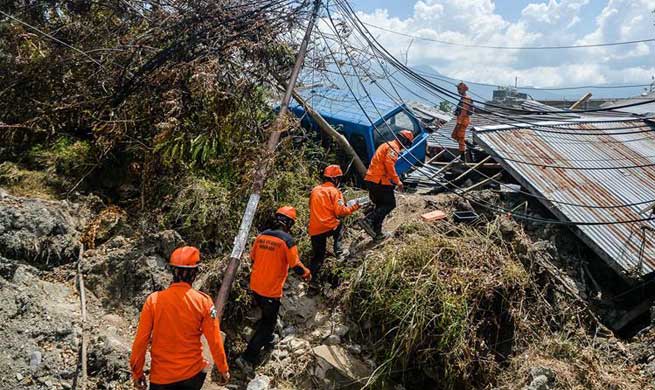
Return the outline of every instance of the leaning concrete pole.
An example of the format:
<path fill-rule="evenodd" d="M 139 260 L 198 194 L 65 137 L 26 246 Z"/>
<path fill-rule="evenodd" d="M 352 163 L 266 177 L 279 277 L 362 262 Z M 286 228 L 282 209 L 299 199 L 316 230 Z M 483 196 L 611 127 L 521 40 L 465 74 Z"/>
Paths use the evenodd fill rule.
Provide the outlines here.
<path fill-rule="evenodd" d="M 285 131 L 285 118 L 294 88 L 306 54 L 308 44 L 319 10 L 321 0 L 315 0 L 313 11 L 297 56 L 277 118 L 271 127 L 271 132 L 265 152 L 263 162 L 255 173 L 252 189 L 241 223 L 238 234 L 235 238 L 228 266 L 225 272 L 219 292 L 215 302 L 218 318 L 221 318 L 233 283 L 236 277 L 240 264 L 240 260 L 245 248 L 248 237 L 260 198 L 261 191 L 264 185 L 265 179 L 272 164 L 275 149 L 280 139 L 281 134 Z"/>

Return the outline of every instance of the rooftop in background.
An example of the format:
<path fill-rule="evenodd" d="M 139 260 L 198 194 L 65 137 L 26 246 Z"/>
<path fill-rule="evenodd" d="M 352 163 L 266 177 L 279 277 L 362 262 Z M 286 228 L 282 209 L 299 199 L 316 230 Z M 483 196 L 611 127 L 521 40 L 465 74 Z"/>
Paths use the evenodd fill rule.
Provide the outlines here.
<path fill-rule="evenodd" d="M 640 103 L 651 100 L 655 100 L 655 90 L 645 95 L 628 99 L 622 99 L 618 101 L 613 102 L 609 104 L 603 105 L 603 108 L 610 108 Z M 618 111 L 630 113 L 638 115 L 651 115 L 655 116 L 655 102 L 650 102 L 652 103 L 643 104 L 631 107 L 619 108 L 616 110 Z"/>
<path fill-rule="evenodd" d="M 513 126 L 476 126 L 475 139 L 479 146 L 496 158 L 511 175 L 525 188 L 537 197 L 559 220 L 567 222 L 606 223 L 632 221 L 647 218 L 649 214 L 643 215 L 642 211 L 655 201 L 655 124 L 643 119 L 608 117 L 586 117 L 565 122 L 540 122 L 541 125 L 562 126 L 559 134 L 548 133 L 548 129 L 514 121 Z M 655 271 L 655 233 L 642 230 L 642 226 L 655 229 L 655 220 L 620 224 L 578 226 L 573 228 L 574 232 L 614 269 L 628 280 L 633 280 Z M 631 204 L 627 207 L 613 208 L 613 206 Z M 625 130 L 610 130 L 619 127 Z"/>

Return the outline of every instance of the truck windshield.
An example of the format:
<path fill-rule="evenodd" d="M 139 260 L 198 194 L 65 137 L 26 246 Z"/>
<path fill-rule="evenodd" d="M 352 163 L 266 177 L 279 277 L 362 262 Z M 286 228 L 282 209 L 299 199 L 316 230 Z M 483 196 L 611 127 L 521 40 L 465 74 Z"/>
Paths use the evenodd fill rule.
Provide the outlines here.
<path fill-rule="evenodd" d="M 401 111 L 377 127 L 377 131 L 374 131 L 374 137 L 376 150 L 383 142 L 392 141 L 396 139 L 396 135 L 402 130 L 410 130 L 416 136 L 420 132 L 420 128 L 414 120 L 405 112 Z"/>

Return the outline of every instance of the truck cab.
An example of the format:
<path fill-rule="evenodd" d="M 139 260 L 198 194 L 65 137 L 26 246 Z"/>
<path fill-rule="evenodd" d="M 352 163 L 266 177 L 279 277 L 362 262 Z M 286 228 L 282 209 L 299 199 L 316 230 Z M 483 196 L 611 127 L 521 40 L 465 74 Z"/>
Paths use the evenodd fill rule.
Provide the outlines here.
<path fill-rule="evenodd" d="M 325 120 L 339 132 L 345 136 L 364 164 L 368 165 L 376 150 L 382 143 L 395 140 L 398 133 L 402 130 L 410 130 L 414 135 L 414 141 L 410 148 L 403 150 L 400 155 L 396 164 L 396 169 L 399 175 L 408 172 L 415 166 L 422 164 L 425 159 L 428 133 L 419 120 L 405 104 L 397 104 L 390 100 L 367 97 L 355 100 L 348 92 L 336 89 L 322 89 L 304 90 L 301 95 Z M 315 132 L 321 131 L 299 103 L 293 101 L 290 105 L 290 110 L 301 120 L 302 126 Z"/>

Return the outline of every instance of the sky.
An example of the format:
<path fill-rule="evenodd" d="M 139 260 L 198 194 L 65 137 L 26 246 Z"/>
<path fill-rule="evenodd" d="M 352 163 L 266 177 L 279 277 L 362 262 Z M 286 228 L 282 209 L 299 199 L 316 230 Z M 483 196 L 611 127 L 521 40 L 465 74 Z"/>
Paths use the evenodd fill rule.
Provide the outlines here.
<path fill-rule="evenodd" d="M 550 46 L 592 44 L 655 38 L 655 0 L 419 0 L 349 0 L 363 22 L 412 35 L 446 41 L 499 46 Z M 501 85 L 513 85 L 517 76 L 520 85 L 547 88 L 586 85 L 648 84 L 655 73 L 655 42 L 605 48 L 590 48 L 566 50 L 516 51 L 451 47 L 432 42 L 417 40 L 369 27 L 370 31 L 376 35 L 384 46 L 400 59 L 407 53 L 408 65 L 416 67 L 428 67 L 450 78 Z"/>

